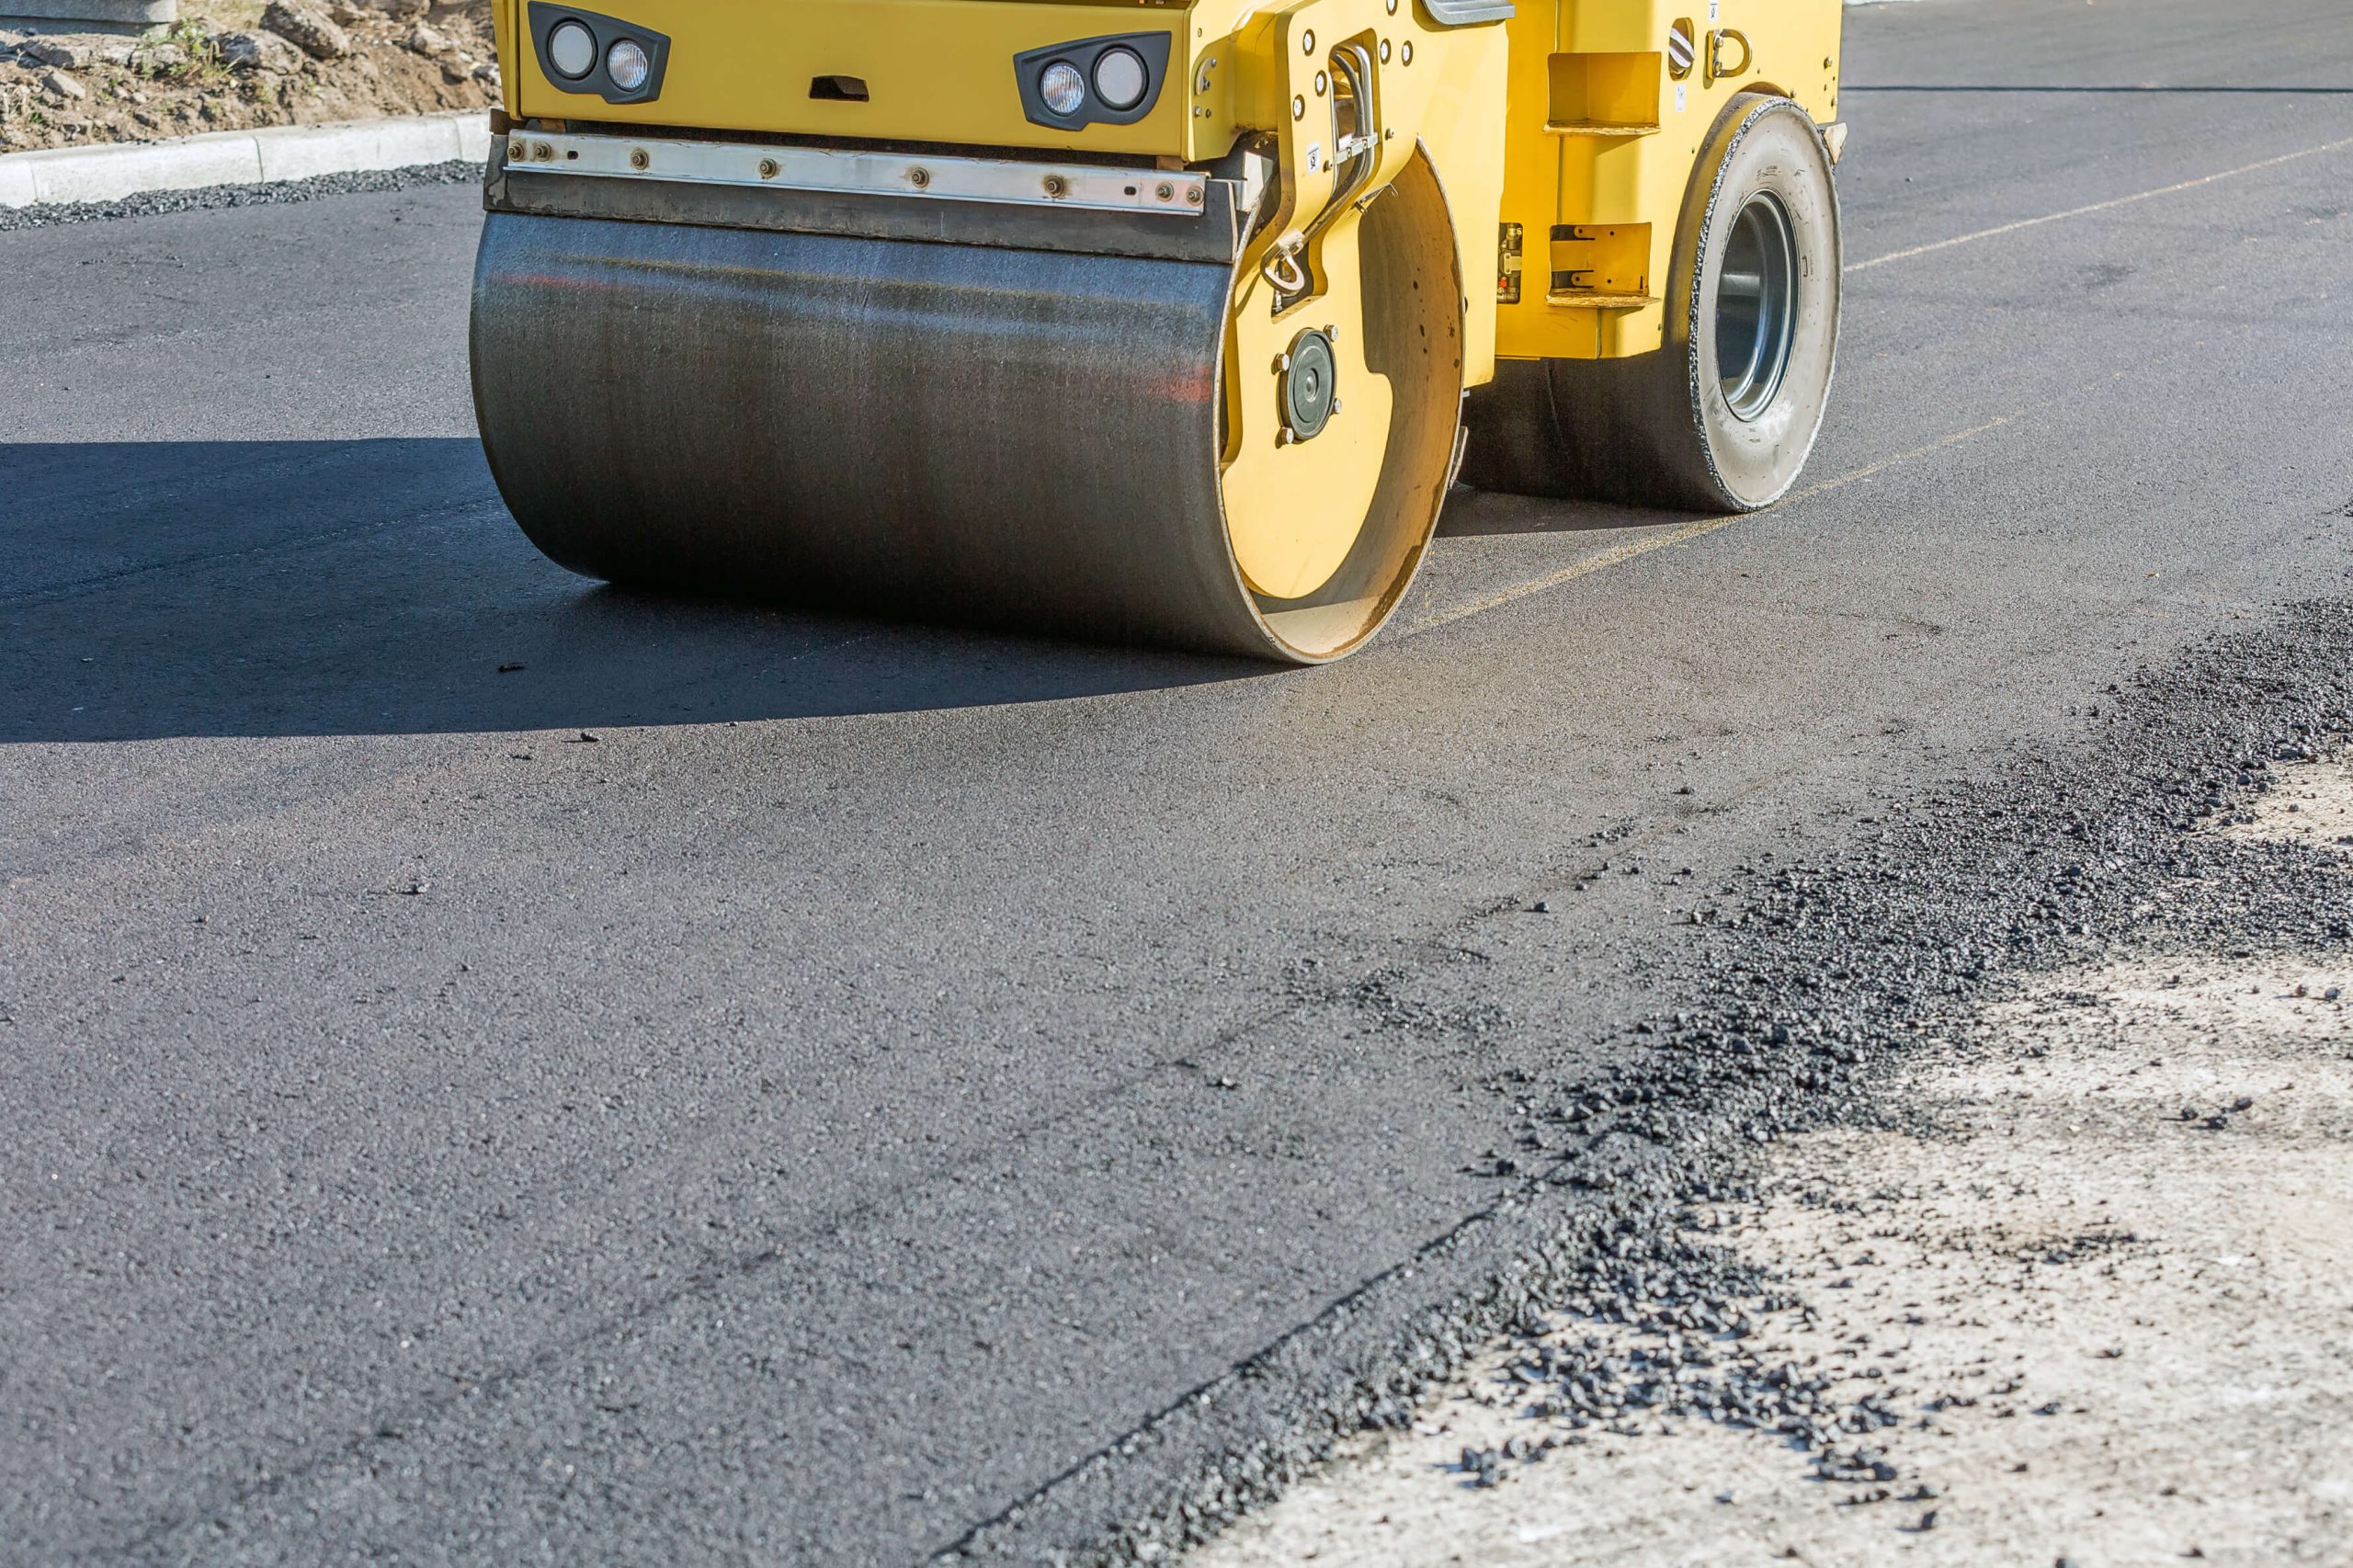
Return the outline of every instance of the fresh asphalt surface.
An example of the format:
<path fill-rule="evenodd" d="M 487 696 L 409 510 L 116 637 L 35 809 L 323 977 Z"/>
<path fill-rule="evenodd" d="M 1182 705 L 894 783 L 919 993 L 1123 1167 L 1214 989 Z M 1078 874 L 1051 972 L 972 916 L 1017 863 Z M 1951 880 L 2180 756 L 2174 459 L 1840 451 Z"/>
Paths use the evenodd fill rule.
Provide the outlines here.
<path fill-rule="evenodd" d="M 1570 1074 L 1647 1001 L 1631 971 L 1696 895 L 1778 848 L 1856 831 L 1870 797 L 1984 770 L 2133 670 L 2290 598 L 2342 595 L 2353 534 L 2353 39 L 2339 0 L 2233 6 L 1931 0 L 1848 13 L 1847 319 L 1834 414 L 1798 500 L 1733 523 L 1461 497 L 1413 602 L 1373 650 L 1328 670 L 1288 672 L 618 595 L 544 563 L 506 520 L 471 434 L 463 334 L 476 197 L 452 187 L 0 233 L 0 1556 L 10 1558 L 909 1561 L 950 1545 L 1423 1247 L 1488 1200 L 1472 1166 L 1504 1139 L 1498 1074 Z M 1573 889 L 1605 858 L 1648 871 Z"/>

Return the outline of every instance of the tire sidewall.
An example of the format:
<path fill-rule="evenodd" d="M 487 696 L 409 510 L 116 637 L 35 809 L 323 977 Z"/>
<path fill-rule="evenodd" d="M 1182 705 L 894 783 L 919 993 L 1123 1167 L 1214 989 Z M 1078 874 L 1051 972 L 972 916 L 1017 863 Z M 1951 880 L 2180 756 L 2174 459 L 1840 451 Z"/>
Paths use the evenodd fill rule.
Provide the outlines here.
<path fill-rule="evenodd" d="M 1802 471 L 1819 429 L 1835 371 L 1841 266 L 1838 212 L 1827 151 L 1809 115 L 1792 100 L 1751 94 L 1735 97 L 1709 140 L 1717 155 L 1699 165 L 1713 172 L 1706 187 L 1694 186 L 1676 296 L 1686 305 L 1679 323 L 1692 414 L 1712 483 L 1728 505 L 1742 508 L 1762 507 L 1783 495 Z M 1723 397 L 1716 345 L 1716 308 L 1725 256 L 1738 215 L 1752 197 L 1768 191 L 1778 198 L 1788 217 L 1797 255 L 1793 329 L 1786 369 L 1773 400 L 1752 421 L 1739 418 Z"/>

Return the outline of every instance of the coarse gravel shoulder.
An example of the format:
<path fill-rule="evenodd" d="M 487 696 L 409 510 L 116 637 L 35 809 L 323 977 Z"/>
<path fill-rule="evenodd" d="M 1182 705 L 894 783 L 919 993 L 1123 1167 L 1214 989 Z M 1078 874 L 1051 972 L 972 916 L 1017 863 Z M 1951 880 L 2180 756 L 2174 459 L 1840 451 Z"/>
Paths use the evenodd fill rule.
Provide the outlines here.
<path fill-rule="evenodd" d="M 17 208 L 0 207 L 0 232 L 42 229 L 88 222 L 307 201 L 327 197 L 382 194 L 479 181 L 483 174 L 481 165 L 463 160 L 381 170 L 356 171 L 281 181 L 142 192 L 104 202 L 41 203 Z"/>
<path fill-rule="evenodd" d="M 1198 1560 L 1211 1568 L 1315 1559 L 1351 1563 L 1669 1561 L 1710 1563 L 1760 1546 L 1799 1561 L 1870 1564 L 1949 1520 L 1924 1562 L 2008 1562 L 2143 1545 L 2152 1530 L 2241 1562 L 2331 1561 L 2352 1452 L 2314 1412 L 2350 1392 L 2334 1336 L 2287 1360 L 2273 1350 L 2302 1317 L 2336 1321 L 2353 1227 L 2320 1210 L 2309 1245 L 2245 1243 L 2282 1276 L 2245 1300 L 2208 1267 L 2238 1210 L 2323 1200 L 2347 1176 L 2353 997 L 2353 834 L 2339 756 L 2353 734 L 2353 603 L 2330 599 L 2285 609 L 2275 627 L 2216 642 L 2082 705 L 2072 744 L 2034 746 L 1993 774 L 1859 805 L 1831 851 L 1766 857 L 1723 885 L 1689 889 L 1692 937 L 1645 970 L 1654 1010 L 1628 1023 L 1608 1070 L 1573 1082 L 1503 1074 L 1484 1085 L 1509 1111 L 1512 1136 L 1484 1153 L 1495 1201 L 1443 1241 L 1129 1440 L 1216 1455 L 1180 1485 L 1148 1494 L 1108 1455 L 962 1542 L 961 1555 L 1111 1564 L 1159 1561 L 1248 1520 Z M 2184 1405 L 2135 1416 L 2138 1389 L 2018 1353 L 2054 1315 L 2069 1335 L 2133 1345 L 2136 1375 L 2162 1354 Z M 2233 1464 L 2191 1477 L 2202 1401 L 2228 1404 L 2276 1377 L 2309 1391 L 2245 1415 Z M 1990 1416 L 2075 1415 L 2052 1443 L 2097 1433 L 2102 1471 L 2056 1466 L 2039 1437 L 2005 1444 L 1961 1413 L 1984 1402 Z M 2151 1163 L 2149 1142 L 2236 1131 L 2230 1165 Z M 2116 1506 L 2188 1485 L 2208 1505 L 2159 1525 Z M 1599 835 L 1587 885 L 1642 870 L 1634 854 Z M 1717 1494 L 1767 1497 L 1759 1510 L 1690 1503 L 1704 1473 Z M 2053 1077 L 2027 1107 L 2005 1103 L 2013 1074 Z M 1416 1312 L 1433 1277 L 1460 1283 L 1450 1306 Z M 2099 1271 L 2097 1302 L 2054 1275 Z M 2181 1333 L 2163 1346 L 2128 1331 L 2162 1321 Z M 1741 1451 L 1715 1434 L 1746 1429 L 1771 1438 Z"/>
<path fill-rule="evenodd" d="M 1478 1562 L 1504 1565 L 1787 1560 L 1852 1568 L 1876 1563 L 2341 1562 L 2353 1519 L 2353 768 L 2295 738 L 2268 759 L 2261 795 L 2163 858 L 2126 930 L 2090 932 L 1986 986 L 1985 1000 L 1926 1019 L 1872 1082 L 1874 1110 L 1786 1136 L 1740 1164 L 1748 1178 L 1687 1184 L 1672 1215 L 1625 1230 L 1625 1255 L 1596 1264 L 1564 1311 L 1532 1311 L 1414 1412 L 1410 1426 L 1344 1444 L 1345 1458 L 1194 1558 L 1202 1568 Z M 2095 848 L 2101 878 L 2123 869 Z"/>

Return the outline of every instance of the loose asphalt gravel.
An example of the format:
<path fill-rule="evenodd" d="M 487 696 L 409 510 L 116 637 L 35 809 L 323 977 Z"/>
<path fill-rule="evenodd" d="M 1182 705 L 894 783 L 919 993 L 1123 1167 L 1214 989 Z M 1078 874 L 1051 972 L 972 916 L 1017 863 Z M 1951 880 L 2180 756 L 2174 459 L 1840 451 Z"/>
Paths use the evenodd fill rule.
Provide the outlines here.
<path fill-rule="evenodd" d="M 1344 1458 L 1211 1546 L 1201 1568 L 1256 1568 L 1310 1559 L 1340 1568 L 1461 1560 L 1506 1568 L 1800 1560 L 1824 1568 L 2201 1561 L 2251 1567 L 2342 1561 L 2353 1437 L 2338 1416 L 2349 1393 L 2353 1244 L 2353 947 L 2298 948 L 2314 933 L 2274 854 L 2193 855 L 2153 890 L 2162 912 L 2080 964 L 2015 975 L 1938 1020 L 1870 1078 L 1898 1117 L 1842 1119 L 1750 1155 L 1758 1183 L 1687 1183 L 1688 1205 L 1610 1240 L 1626 1253 L 1552 1311 L 1529 1314 L 1417 1411 L 1410 1429 L 1344 1439 Z M 2332 763 L 2286 767 L 2261 815 L 2276 827 L 2280 795 L 2317 769 L 2353 808 L 2353 776 Z M 2353 848 L 2331 851 L 2342 906 Z"/>
<path fill-rule="evenodd" d="M 1 1548 L 14 1557 L 223 1560 L 1149 1558 L 1215 1527 L 1515 1320 L 1651 1258 L 1650 1295 L 1703 1299 L 1709 1265 L 1647 1239 L 1691 1182 L 1739 1182 L 1739 1149 L 1856 1105 L 1910 1017 L 2119 935 L 2190 823 L 2243 801 L 2268 761 L 2347 726 L 2353 356 L 2341 308 L 2353 214 L 2353 49 L 2326 5 L 2071 6 L 1931 0 L 1848 17 L 1847 323 L 1836 408 L 1802 495 L 1733 524 L 1462 496 L 1399 625 L 1342 666 L 1294 673 L 616 595 L 547 566 L 512 531 L 469 434 L 463 335 L 472 193 L 426 187 L 17 230 L 0 240 L 11 389 L 0 416 L 0 1151 Z M 2309 941 L 2347 940 L 2315 892 Z"/>
<path fill-rule="evenodd" d="M 2129 744 L 2094 749 L 2101 777 L 2031 777 L 1963 810 L 1896 808 L 1890 852 L 1796 871 L 1755 914 L 1758 943 L 1728 943 L 1716 971 L 1780 973 L 1807 926 L 1855 907 L 1878 921 L 1885 869 L 1949 888 L 1948 859 L 1984 869 L 1984 822 L 2064 812 L 2078 852 L 2044 886 L 1994 870 L 1995 901 L 1968 913 L 1897 919 L 1886 934 L 1924 962 L 1900 995 L 1861 999 L 1868 1041 L 1816 1040 L 1855 1092 L 1782 1096 L 1823 1123 L 1771 1125 L 1772 1145 L 1674 1175 L 1674 1205 L 1637 1204 L 1568 1260 L 1579 1281 L 1523 1315 L 1419 1409 L 1343 1449 L 1345 1459 L 1211 1548 L 1203 1568 L 1292 1562 L 1698 1563 L 1793 1558 L 1815 1564 L 2340 1561 L 2353 1438 L 2336 1416 L 2347 1396 L 2347 1261 L 2353 1261 L 2353 769 L 2321 750 L 2336 726 L 2313 715 L 2204 743 L 2244 762 L 2215 799 L 2114 798 L 2148 778 Z M 1591 1153 L 1554 1129 L 1608 1118 L 1647 1137 L 1650 1108 L 1688 1100 L 1673 1073 L 1660 1085 L 1586 1085 L 1530 1122 L 1522 1148 Z M 2313 651 L 2237 647 L 2198 675 L 2298 665 Z M 1766 1036 L 1798 1035 L 1821 1001 L 1781 986 Z M 2126 712 L 2167 725 L 2186 693 L 2170 686 L 2136 693 Z M 1988 939 L 2023 961 L 1970 962 Z"/>
<path fill-rule="evenodd" d="M 1661 1009 L 1627 1021 L 1605 1066 L 1572 1080 L 1508 1072 L 1483 1085 L 1509 1112 L 1508 1134 L 1474 1166 L 1499 1185 L 1489 1210 L 1415 1259 L 1414 1273 L 1457 1278 L 1462 1292 L 1418 1320 L 1400 1309 L 1422 1293 L 1410 1279 L 1382 1278 L 1315 1326 L 1314 1360 L 1358 1370 L 1269 1441 L 1230 1431 L 1220 1463 L 1117 1535 L 1111 1559 L 1152 1558 L 1269 1500 L 1354 1431 L 1410 1426 L 1418 1397 L 1502 1335 L 1539 1341 L 1516 1361 L 1540 1426 L 1510 1444 L 1463 1448 L 1458 1467 L 1481 1485 L 1592 1434 L 1633 1437 L 1645 1416 L 1695 1415 L 1781 1434 L 1811 1455 L 1818 1480 L 1867 1486 L 1900 1479 L 1875 1436 L 1918 1411 L 1762 1353 L 1773 1320 L 1810 1309 L 1765 1266 L 1725 1248 L 1696 1222 L 1710 1209 L 1754 1207 L 1756 1152 L 1797 1131 L 1906 1121 L 1903 1074 L 1927 1047 L 1947 1049 L 1971 1005 L 2052 968 L 2138 955 L 2153 945 L 2233 956 L 2353 954 L 2353 848 L 2334 843 L 2246 847 L 2196 832 L 2242 821 L 2277 767 L 2335 755 L 2353 735 L 2353 606 L 2295 606 L 2275 628 L 2211 642 L 2081 708 L 2085 735 L 2029 753 L 1961 790 L 1877 797 L 1851 813 L 1844 843 L 1808 858 L 1763 854 L 1720 887 L 1686 889 L 1693 938 L 1642 967 Z M 1231 1379 L 1295 1388 L 1310 1375 L 1288 1345 Z M 1393 1337 L 1373 1354 L 1352 1354 L 1349 1318 L 1362 1313 Z M 1564 1341 L 1552 1312 L 1631 1332 Z M 1482 1290 L 1470 1278 L 1497 1254 L 1516 1262 Z M 2203 1119 L 2226 1128 L 2233 1107 L 2217 1101 Z M 1108 1493 L 1123 1482 L 1116 1460 L 1100 1462 Z"/>
<path fill-rule="evenodd" d="M 15 208 L 0 207 L 0 232 L 119 219 L 311 200 L 322 197 L 390 193 L 438 186 L 479 184 L 483 170 L 472 162 L 455 161 L 392 169 L 349 172 L 284 181 L 142 192 L 109 202 L 48 203 Z"/>

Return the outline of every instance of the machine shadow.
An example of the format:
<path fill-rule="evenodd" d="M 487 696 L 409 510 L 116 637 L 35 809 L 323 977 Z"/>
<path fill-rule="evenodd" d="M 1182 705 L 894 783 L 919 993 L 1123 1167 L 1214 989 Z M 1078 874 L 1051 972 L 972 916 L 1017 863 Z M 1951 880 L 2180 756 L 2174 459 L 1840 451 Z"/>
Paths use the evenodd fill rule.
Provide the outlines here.
<path fill-rule="evenodd" d="M 626 593 L 577 577 L 540 557 L 505 512 L 472 438 L 0 445 L 0 742 L 137 740 L 186 736 L 300 736 L 597 728 L 908 711 L 1104 695 L 1265 676 L 1273 665 Z"/>
<path fill-rule="evenodd" d="M 1674 510 L 1654 510 L 1613 504 L 1482 491 L 1458 484 L 1449 494 L 1438 530 L 1439 538 L 1547 534 L 1570 535 L 1648 528 L 1690 520 L 1700 514 Z"/>

